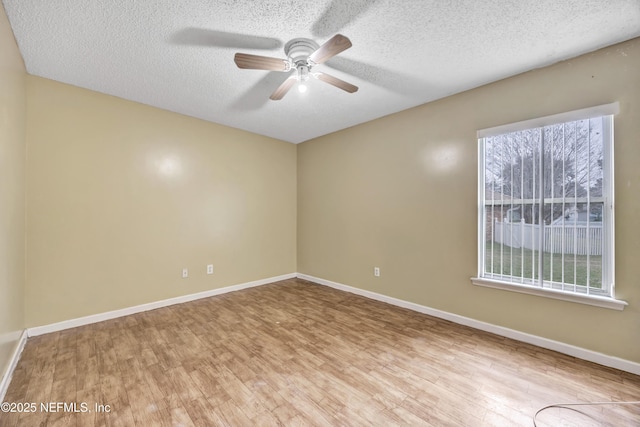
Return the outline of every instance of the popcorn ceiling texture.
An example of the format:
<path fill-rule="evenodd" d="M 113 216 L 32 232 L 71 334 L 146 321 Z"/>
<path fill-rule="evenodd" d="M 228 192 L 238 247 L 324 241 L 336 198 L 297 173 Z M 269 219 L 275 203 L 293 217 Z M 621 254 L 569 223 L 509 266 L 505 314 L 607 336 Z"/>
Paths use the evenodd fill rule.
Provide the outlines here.
<path fill-rule="evenodd" d="M 640 36 L 640 0 L 541 0 L 533 2 L 514 0 L 401 1 L 381 0 L 252 1 L 246 0 L 2 0 L 29 73 L 198 118 L 297 143 L 491 82 L 629 39 Z M 288 75 L 284 73 L 237 69 L 232 58 L 236 51 L 284 58 L 283 45 L 292 38 L 307 37 L 322 43 L 338 32 L 352 39 L 353 47 L 316 68 L 361 87 L 352 95 L 314 79 L 304 95 L 293 89 L 280 102 L 268 101 L 268 97 Z"/>

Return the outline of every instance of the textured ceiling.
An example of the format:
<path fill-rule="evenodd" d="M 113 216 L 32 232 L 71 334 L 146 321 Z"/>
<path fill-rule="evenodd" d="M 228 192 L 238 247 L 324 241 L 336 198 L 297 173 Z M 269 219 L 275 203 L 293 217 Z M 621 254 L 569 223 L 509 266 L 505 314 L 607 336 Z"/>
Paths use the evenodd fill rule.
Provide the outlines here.
<path fill-rule="evenodd" d="M 297 143 L 510 76 L 640 36 L 640 0 L 425 0 L 421 1 L 361 0 L 265 1 L 238 0 L 2 0 L 29 73 L 214 122 Z M 286 73 L 238 69 L 233 60 L 235 51 L 284 58 L 283 45 L 292 38 L 307 37 L 321 44 L 338 32 L 350 38 L 354 46 L 313 70 L 326 72 L 360 87 L 353 95 L 314 79 L 305 94 L 292 90 L 280 101 L 269 101 L 269 95 L 286 79 Z"/>

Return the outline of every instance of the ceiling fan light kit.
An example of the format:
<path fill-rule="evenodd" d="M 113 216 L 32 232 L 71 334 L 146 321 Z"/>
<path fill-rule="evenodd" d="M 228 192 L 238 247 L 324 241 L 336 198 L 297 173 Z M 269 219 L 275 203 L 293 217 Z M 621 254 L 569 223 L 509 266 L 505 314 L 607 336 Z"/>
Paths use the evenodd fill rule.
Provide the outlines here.
<path fill-rule="evenodd" d="M 311 72 L 312 68 L 327 61 L 331 58 L 352 46 L 351 41 L 339 33 L 330 39 L 321 46 L 313 40 L 306 38 L 295 38 L 285 44 L 284 49 L 287 59 L 282 59 L 242 53 L 236 53 L 234 59 L 237 66 L 242 69 L 251 69 L 288 72 L 295 69 L 294 73 L 277 88 L 270 97 L 271 100 L 281 100 L 297 81 L 299 92 L 306 92 L 307 88 L 306 83 L 310 76 L 350 93 L 356 92 L 358 87 L 335 77 L 322 72 Z"/>

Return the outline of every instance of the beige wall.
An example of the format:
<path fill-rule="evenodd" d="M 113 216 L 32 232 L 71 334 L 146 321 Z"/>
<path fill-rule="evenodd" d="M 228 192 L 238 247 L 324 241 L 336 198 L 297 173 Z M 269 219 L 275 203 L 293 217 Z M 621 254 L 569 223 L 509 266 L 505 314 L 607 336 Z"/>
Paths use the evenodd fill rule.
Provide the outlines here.
<path fill-rule="evenodd" d="M 640 362 L 640 159 L 640 38 L 590 54 L 511 78 L 304 143 L 298 146 L 298 272 L 376 292 L 449 312 L 634 361 Z M 473 286 L 469 279 L 477 274 L 477 130 L 517 121 L 608 103 L 619 100 L 621 112 L 615 119 L 616 231 L 616 294 L 630 303 L 623 312 L 528 295 Z M 373 278 L 373 266 L 381 267 L 381 277 Z"/>
<path fill-rule="evenodd" d="M 0 379 L 5 375 L 9 360 L 24 326 L 24 302 L 23 298 L 25 270 L 24 252 L 25 244 L 25 204 L 24 197 L 25 181 L 24 177 L 25 159 L 25 68 L 1 2 L 0 3 Z"/>
<path fill-rule="evenodd" d="M 27 82 L 28 105 L 27 112 L 27 207 L 27 267 L 26 312 L 27 326 L 37 326 L 197 292 L 295 272 L 296 262 L 296 149 L 294 145 L 29 75 Z M 206 276 L 206 266 L 214 263 L 215 274 Z M 189 278 L 181 279 L 182 267 L 189 268 Z"/>

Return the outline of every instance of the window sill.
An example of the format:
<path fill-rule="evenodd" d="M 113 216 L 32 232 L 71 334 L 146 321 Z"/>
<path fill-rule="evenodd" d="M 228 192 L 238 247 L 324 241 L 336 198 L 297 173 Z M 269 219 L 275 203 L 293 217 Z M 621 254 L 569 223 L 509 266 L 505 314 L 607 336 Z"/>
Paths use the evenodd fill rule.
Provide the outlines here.
<path fill-rule="evenodd" d="M 619 300 L 612 298 L 589 295 L 571 293 L 550 289 L 541 289 L 536 287 L 525 285 L 503 282 L 500 281 L 474 277 L 470 279 L 474 285 L 488 287 L 539 296 L 595 306 L 609 309 L 622 310 L 629 304 L 625 301 Z"/>

